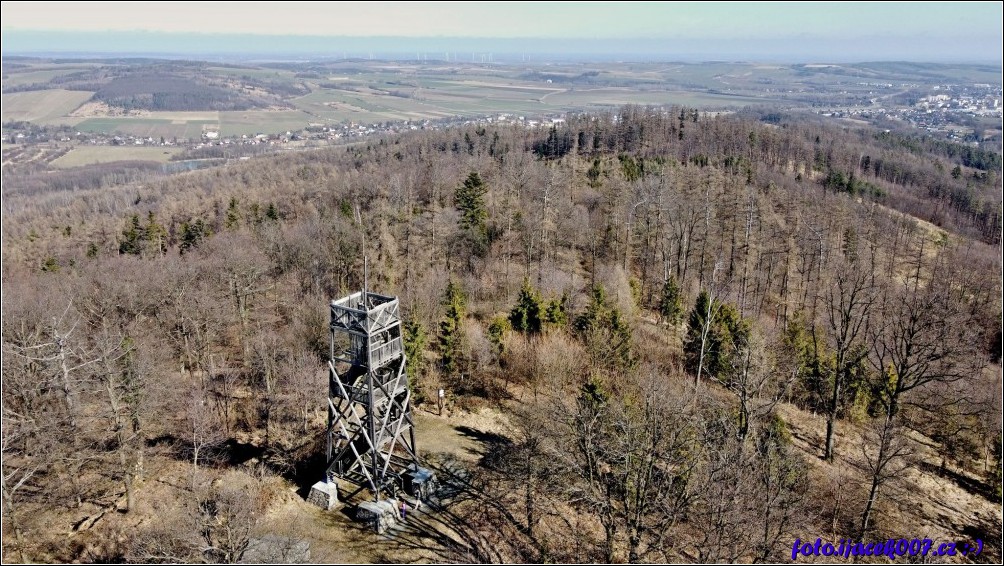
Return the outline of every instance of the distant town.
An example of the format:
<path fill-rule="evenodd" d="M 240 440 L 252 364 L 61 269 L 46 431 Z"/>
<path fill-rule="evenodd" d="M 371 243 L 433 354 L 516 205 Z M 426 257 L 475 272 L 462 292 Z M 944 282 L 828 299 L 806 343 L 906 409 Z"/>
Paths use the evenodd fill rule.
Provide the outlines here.
<path fill-rule="evenodd" d="M 622 72 L 609 65 L 556 65 L 529 67 L 429 62 L 341 61 L 264 66 L 220 66 L 198 61 L 63 61 L 23 58 L 4 62 L 3 167 L 38 166 L 65 168 L 116 161 L 159 162 L 167 172 L 208 166 L 265 153 L 349 144 L 408 131 L 437 130 L 465 124 L 507 124 L 527 128 L 556 127 L 577 112 L 617 112 L 627 104 L 669 110 L 683 107 L 713 114 L 745 113 L 768 122 L 801 114 L 845 124 L 923 135 L 985 149 L 1000 150 L 1002 84 L 992 84 L 994 70 L 988 67 L 893 64 L 759 66 L 745 63 L 700 65 L 640 64 Z"/>

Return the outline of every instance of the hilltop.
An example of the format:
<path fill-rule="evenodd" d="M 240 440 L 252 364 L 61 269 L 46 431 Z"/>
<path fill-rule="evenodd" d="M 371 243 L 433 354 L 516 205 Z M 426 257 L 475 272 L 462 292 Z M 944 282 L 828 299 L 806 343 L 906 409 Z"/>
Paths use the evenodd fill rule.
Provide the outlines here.
<path fill-rule="evenodd" d="M 979 561 L 1000 561 L 1001 156 L 995 148 L 764 109 L 713 115 L 687 107 L 624 108 L 569 116 L 546 127 L 484 122 L 377 136 L 346 146 L 252 157 L 197 171 L 157 174 L 104 172 L 94 185 L 45 183 L 46 168 L 5 169 L 3 241 L 4 505 L 4 559 L 26 561 L 197 561 L 242 554 L 250 540 L 310 542 L 316 560 L 395 561 L 778 561 L 790 559 L 794 538 L 983 540 Z M 419 449 L 445 485 L 428 512 L 393 537 L 377 539 L 344 519 L 351 509 L 330 515 L 305 507 L 302 491 L 318 478 L 325 413 L 328 301 L 360 288 L 365 257 L 371 288 L 400 297 L 405 319 L 410 378 L 419 408 Z M 447 389 L 446 416 L 434 415 L 433 394 Z"/>

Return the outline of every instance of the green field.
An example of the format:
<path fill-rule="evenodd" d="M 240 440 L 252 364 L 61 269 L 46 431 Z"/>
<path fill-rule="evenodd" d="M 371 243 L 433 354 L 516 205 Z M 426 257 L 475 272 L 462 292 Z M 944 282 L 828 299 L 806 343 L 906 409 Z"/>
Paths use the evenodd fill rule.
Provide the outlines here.
<path fill-rule="evenodd" d="M 217 129 L 219 125 L 218 120 L 170 120 L 142 117 L 101 117 L 85 119 L 77 124 L 77 129 L 83 132 L 130 135 L 140 137 L 151 137 L 156 140 L 162 137 L 166 139 L 199 139 L 205 129 Z"/>
<path fill-rule="evenodd" d="M 21 92 L 2 95 L 2 121 L 27 121 L 46 124 L 51 123 L 72 123 L 74 119 L 65 117 L 93 96 L 93 92 L 52 89 L 46 90 Z"/>
<path fill-rule="evenodd" d="M 503 112 L 521 112 L 560 111 L 562 108 L 550 108 L 540 101 L 545 97 L 562 92 L 561 88 L 538 86 L 501 78 L 497 84 L 491 82 L 492 77 L 483 77 L 478 80 L 459 80 L 440 77 L 402 80 L 380 75 L 366 85 L 356 81 L 344 82 L 345 88 L 318 88 L 309 94 L 292 100 L 293 104 L 314 116 L 332 122 L 353 121 L 367 123 L 395 120 L 437 119 L 452 116 L 472 116 Z"/>
<path fill-rule="evenodd" d="M 364 122 L 368 123 L 398 120 L 435 119 L 455 114 L 448 109 L 419 100 L 394 96 L 369 89 L 362 89 L 355 91 L 336 89 L 319 89 L 307 95 L 290 101 L 302 110 L 327 121 L 336 123 L 346 121 Z"/>
<path fill-rule="evenodd" d="M 297 131 L 303 129 L 310 123 L 317 120 L 306 113 L 298 110 L 291 111 L 250 111 L 220 112 L 220 134 L 226 136 L 262 133 L 280 133 L 288 130 Z"/>
<path fill-rule="evenodd" d="M 69 168 L 98 163 L 140 160 L 145 161 L 168 162 L 171 156 L 179 152 L 181 148 L 173 147 L 127 146 L 93 146 L 83 145 L 74 148 L 66 154 L 51 162 L 52 166 L 59 168 Z"/>

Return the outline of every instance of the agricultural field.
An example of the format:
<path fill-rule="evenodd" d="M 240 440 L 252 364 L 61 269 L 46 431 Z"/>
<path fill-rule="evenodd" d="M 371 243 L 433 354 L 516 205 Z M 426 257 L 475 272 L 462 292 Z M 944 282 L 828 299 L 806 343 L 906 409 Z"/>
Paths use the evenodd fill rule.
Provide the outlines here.
<path fill-rule="evenodd" d="M 226 66 L 220 67 L 214 66 L 206 68 L 206 71 L 214 75 L 229 76 L 238 78 L 245 77 L 249 77 L 257 79 L 280 80 L 293 81 L 295 72 L 287 70 L 268 68 L 257 68 L 242 66 Z"/>
<path fill-rule="evenodd" d="M 999 69 L 978 65 L 927 65 L 892 63 L 774 65 L 745 63 L 590 63 L 500 65 L 434 61 L 420 62 L 341 60 L 297 63 L 225 64 L 190 61 L 125 60 L 74 62 L 18 59 L 3 68 L 3 121 L 27 121 L 40 125 L 66 125 L 90 133 L 195 140 L 210 129 L 224 136 L 295 131 L 310 125 L 336 126 L 476 117 L 500 113 L 517 114 L 531 119 L 573 111 L 602 111 L 626 105 L 682 105 L 713 112 L 767 104 L 789 109 L 828 108 L 835 110 L 905 107 L 939 84 L 1000 84 Z"/>
<path fill-rule="evenodd" d="M 81 145 L 74 148 L 64 155 L 52 161 L 50 165 L 56 168 L 69 168 L 98 163 L 106 163 L 120 161 L 153 161 L 165 163 L 169 161 L 171 157 L 182 150 L 176 147 L 124 146 L 99 146 Z"/>
<path fill-rule="evenodd" d="M 155 113 L 149 116 L 137 117 L 98 117 L 84 119 L 76 124 L 77 130 L 91 133 L 120 134 L 146 138 L 151 137 L 155 139 L 162 137 L 166 139 L 198 139 L 205 130 L 218 128 L 220 120 L 199 118 L 187 119 L 178 119 L 160 118 Z"/>
<path fill-rule="evenodd" d="M 321 64 L 266 66 L 241 65 L 200 67 L 192 63 L 172 66 L 152 63 L 128 68 L 132 76 L 163 85 L 217 89 L 224 85 L 250 100 L 278 99 L 279 105 L 238 110 L 209 110 L 169 111 L 153 109 L 114 109 L 123 88 L 138 82 L 119 78 L 107 79 L 92 65 L 47 67 L 42 62 L 10 70 L 4 77 L 5 89 L 52 80 L 68 80 L 64 75 L 88 70 L 90 79 L 107 85 L 93 97 L 109 99 L 112 106 L 85 107 L 75 117 L 70 114 L 95 93 L 54 94 L 70 92 L 54 89 L 4 95 L 4 120 L 19 119 L 48 124 L 67 124 L 87 132 L 172 138 L 198 138 L 205 129 L 218 129 L 223 136 L 298 130 L 309 124 L 337 125 L 351 122 L 367 124 L 394 121 L 471 117 L 502 112 L 536 115 L 607 108 L 625 104 L 681 104 L 733 108 L 761 101 L 756 83 L 789 80 L 799 72 L 787 67 L 716 64 L 705 66 L 673 64 L 648 64 L 587 66 L 578 64 L 529 67 L 431 63 L 403 63 L 337 61 Z M 124 66 L 110 63 L 107 75 L 120 75 Z M 208 96 L 204 101 L 211 106 L 216 98 Z"/>
<path fill-rule="evenodd" d="M 309 122 L 316 121 L 308 114 L 298 110 L 282 111 L 262 111 L 245 111 L 221 112 L 219 126 L 221 135 L 226 136 L 252 135 L 259 133 L 279 133 L 291 130 L 298 131 L 308 126 Z"/>
<path fill-rule="evenodd" d="M 5 61 L 3 65 L 2 76 L 3 87 L 5 92 L 9 89 L 13 89 L 27 85 L 43 85 L 59 78 L 91 70 L 102 65 L 94 62 L 51 62 L 43 60 L 26 60 L 30 62 L 20 62 L 16 57 L 14 62 Z"/>
<path fill-rule="evenodd" d="M 614 87 L 563 91 L 547 96 L 546 103 L 550 106 L 592 109 L 629 104 L 648 105 L 677 105 L 699 107 L 740 107 L 749 105 L 769 103 L 763 99 L 750 96 L 726 95 L 678 90 L 660 90 L 644 91 L 634 90 L 624 87 Z"/>
<path fill-rule="evenodd" d="M 24 72 L 20 72 L 3 78 L 5 85 L 12 87 L 19 87 L 24 85 L 41 84 L 47 83 L 58 77 L 64 76 L 80 70 L 80 68 L 74 68 L 59 68 L 35 70 Z"/>
<path fill-rule="evenodd" d="M 349 87 L 353 89 L 320 89 L 308 95 L 292 100 L 293 105 L 325 121 L 335 123 L 348 121 L 368 123 L 390 121 L 436 119 L 454 116 L 472 116 L 514 110 L 511 99 L 479 93 L 454 94 L 446 91 L 414 88 L 389 91 L 368 87 L 359 88 Z M 523 109 L 524 104 L 517 109 Z"/>
<path fill-rule="evenodd" d="M 91 98 L 94 92 L 78 91 L 71 91 L 59 89 L 44 90 L 9 93 L 2 94 L 2 121 L 6 123 L 10 121 L 24 121 L 36 123 L 43 125 L 56 124 L 67 124 L 72 125 L 80 120 L 68 117 L 71 113 Z"/>

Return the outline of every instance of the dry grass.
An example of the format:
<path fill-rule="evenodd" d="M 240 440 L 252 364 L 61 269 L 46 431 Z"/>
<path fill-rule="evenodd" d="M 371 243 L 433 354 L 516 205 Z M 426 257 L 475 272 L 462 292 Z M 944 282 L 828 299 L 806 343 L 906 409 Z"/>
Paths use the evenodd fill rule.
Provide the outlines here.
<path fill-rule="evenodd" d="M 163 454 L 152 454 L 147 457 L 146 476 L 137 492 L 136 506 L 128 513 L 121 512 L 125 497 L 108 501 L 102 506 L 88 503 L 70 514 L 64 509 L 32 509 L 33 523 L 48 524 L 49 540 L 34 542 L 30 555 L 37 561 L 54 562 L 69 560 L 76 556 L 89 561 L 109 561 L 119 555 L 137 533 L 163 528 L 168 522 L 179 535 L 192 519 L 190 506 L 194 499 L 191 464 Z M 271 494 L 268 508 L 256 530 L 256 536 L 271 535 L 307 541 L 310 545 L 311 561 L 322 563 L 370 563 L 391 561 L 409 563 L 443 562 L 455 544 L 456 535 L 446 518 L 422 512 L 394 533 L 379 536 L 352 519 L 350 505 L 327 513 L 309 504 L 302 498 L 302 488 L 284 479 L 268 479 Z M 421 453 L 452 457 L 472 463 L 482 456 L 485 437 L 503 431 L 506 419 L 498 410 L 486 409 L 473 413 L 447 409 L 442 417 L 424 410 L 415 413 L 418 446 Z M 229 470 L 215 482 L 220 485 L 247 477 L 247 473 Z M 5 562 L 18 559 L 5 556 Z"/>
<path fill-rule="evenodd" d="M 418 514 L 392 533 L 377 535 L 350 519 L 351 506 L 327 513 L 305 503 L 301 487 L 287 481 L 274 479 L 269 507 L 258 528 L 258 533 L 288 537 L 309 542 L 312 561 L 330 563 L 400 562 L 411 563 L 441 562 L 456 559 L 462 546 L 456 529 L 462 529 L 450 512 Z M 131 533 L 141 532 L 166 520 L 189 521 L 183 510 L 193 497 L 190 464 L 162 453 L 148 456 L 146 477 L 139 489 L 136 507 L 129 513 L 116 512 L 124 505 L 122 498 L 105 500 L 102 505 L 88 504 L 74 511 L 33 509 L 31 522 L 49 523 L 50 540 L 38 541 L 32 555 L 36 560 L 61 561 L 75 556 L 98 561 L 110 559 L 131 540 Z M 987 545 L 1000 533 L 992 528 L 1001 524 L 1001 506 L 950 478 L 940 477 L 932 467 L 940 463 L 928 440 L 912 433 L 921 465 L 905 471 L 882 491 L 874 538 L 929 538 L 935 541 L 968 541 L 981 536 Z M 780 413 L 791 429 L 794 446 L 804 453 L 816 491 L 817 532 L 805 533 L 801 538 L 841 538 L 830 530 L 832 513 L 837 505 L 837 532 L 845 532 L 858 521 L 864 502 L 866 477 L 860 469 L 864 428 L 848 422 L 838 423 L 835 462 L 830 465 L 819 458 L 825 427 L 824 416 L 808 414 L 790 405 L 781 405 Z M 487 408 L 468 413 L 448 406 L 443 415 L 424 409 L 415 412 L 417 443 L 421 454 L 439 459 L 452 457 L 473 464 L 483 455 L 487 441 L 507 431 L 508 419 L 497 409 Z M 1001 551 L 988 548 L 983 558 Z"/>
<path fill-rule="evenodd" d="M 934 450 L 932 441 L 911 430 L 910 435 L 917 464 L 907 469 L 880 490 L 878 508 L 873 529 L 874 539 L 897 538 L 930 538 L 936 543 L 948 541 L 971 541 L 980 537 L 988 547 L 996 542 L 996 550 L 987 548 L 979 561 L 984 561 L 995 552 L 1000 557 L 1001 504 L 991 501 L 978 490 L 978 483 L 961 472 L 950 470 L 949 477 L 941 477 L 937 472 L 941 460 Z M 836 457 L 832 464 L 821 459 L 825 430 L 825 417 L 804 412 L 790 405 L 781 405 L 778 411 L 790 427 L 794 445 L 804 453 L 814 484 L 826 490 L 815 498 L 821 518 L 820 524 L 830 529 L 834 509 L 839 507 L 836 520 L 839 530 L 858 526 L 866 498 L 869 479 L 861 469 L 863 462 L 864 428 L 842 420 L 836 427 L 835 449 Z M 807 533 L 801 538 L 832 537 L 831 532 Z"/>

